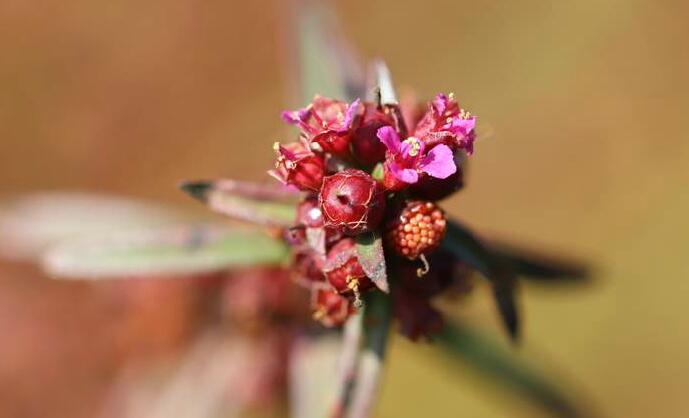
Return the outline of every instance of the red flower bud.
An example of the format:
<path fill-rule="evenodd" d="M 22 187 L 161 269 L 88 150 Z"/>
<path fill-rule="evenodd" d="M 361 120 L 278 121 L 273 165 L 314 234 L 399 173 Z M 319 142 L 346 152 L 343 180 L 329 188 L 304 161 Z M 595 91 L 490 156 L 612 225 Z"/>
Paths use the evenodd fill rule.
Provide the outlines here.
<path fill-rule="evenodd" d="M 298 204 L 297 211 L 297 225 L 312 228 L 318 228 L 323 227 L 323 222 L 324 224 L 322 213 L 316 198 L 307 198 Z"/>
<path fill-rule="evenodd" d="M 429 299 L 418 295 L 405 289 L 401 289 L 393 295 L 395 299 L 394 306 L 394 316 L 399 322 L 400 332 L 413 341 L 417 341 L 421 338 L 425 338 L 429 339 L 435 334 L 442 330 L 444 322 L 441 315 L 430 303 Z"/>
<path fill-rule="evenodd" d="M 409 259 L 415 259 L 422 255 L 429 254 L 438 248 L 446 230 L 446 222 L 444 212 L 432 202 L 426 201 L 413 201 L 407 203 L 398 216 L 388 227 L 387 238 L 389 245 L 400 255 Z"/>
<path fill-rule="evenodd" d="M 348 296 L 354 296 L 355 300 L 355 305 L 360 303 L 360 294 L 375 287 L 373 283 L 366 275 L 358 260 L 355 243 L 353 239 L 349 238 L 344 238 L 334 245 L 329 252 L 324 266 L 323 271 L 328 281 L 338 293 Z"/>
<path fill-rule="evenodd" d="M 396 192 L 404 189 L 410 185 L 404 182 L 394 175 L 390 168 L 389 164 L 384 164 L 384 168 L 383 185 L 386 190 L 390 192 Z"/>
<path fill-rule="evenodd" d="M 294 254 L 293 263 L 293 279 L 299 284 L 305 287 L 310 287 L 311 284 L 315 282 L 325 282 L 325 277 L 322 270 L 324 261 L 322 255 L 319 255 L 312 251 L 301 251 Z"/>
<path fill-rule="evenodd" d="M 325 171 L 325 163 L 322 157 L 315 154 L 306 148 L 304 144 L 300 143 L 291 143 L 284 146 L 276 142 L 274 147 L 278 155 L 275 169 L 268 173 L 280 181 L 284 184 L 295 186 L 301 190 L 308 191 L 317 191 L 320 189 Z"/>
<path fill-rule="evenodd" d="M 372 230 L 379 224 L 384 214 L 385 198 L 381 187 L 370 175 L 361 170 L 349 169 L 324 178 L 319 200 L 326 226 L 339 230 L 350 235 L 358 234 Z"/>
<path fill-rule="evenodd" d="M 323 151 L 336 155 L 345 156 L 349 154 L 349 144 L 351 140 L 351 134 L 361 108 L 360 100 L 356 100 L 350 104 L 344 102 L 323 97 L 316 96 L 308 107 L 296 111 L 283 113 L 283 118 L 286 122 L 298 126 L 309 142 L 317 143 Z"/>
<path fill-rule="evenodd" d="M 331 289 L 325 288 L 314 288 L 312 291 L 312 300 L 313 318 L 325 326 L 328 327 L 340 326 L 346 321 L 349 316 L 356 312 L 351 302 L 346 298 L 340 295 Z"/>
<path fill-rule="evenodd" d="M 410 191 L 413 196 L 424 200 L 437 201 L 449 196 L 461 189 L 464 185 L 463 171 L 460 165 L 454 174 L 444 179 L 441 179 L 429 176 L 423 176 L 419 182 L 410 186 Z"/>
<path fill-rule="evenodd" d="M 371 166 L 385 159 L 386 147 L 377 136 L 378 129 L 384 126 L 394 126 L 394 122 L 393 118 L 375 105 L 371 103 L 366 103 L 363 117 L 359 127 L 354 131 L 351 144 L 353 153 L 358 161 L 367 166 Z"/>

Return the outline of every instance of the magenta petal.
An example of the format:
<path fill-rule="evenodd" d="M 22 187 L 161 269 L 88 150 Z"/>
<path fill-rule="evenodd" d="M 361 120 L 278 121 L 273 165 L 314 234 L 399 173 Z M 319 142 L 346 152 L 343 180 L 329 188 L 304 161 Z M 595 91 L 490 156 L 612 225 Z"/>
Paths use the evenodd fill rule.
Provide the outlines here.
<path fill-rule="evenodd" d="M 444 113 L 448 106 L 449 100 L 448 96 L 442 93 L 439 93 L 433 100 L 433 106 L 436 112 L 440 115 Z"/>
<path fill-rule="evenodd" d="M 403 182 L 410 184 L 416 183 L 418 180 L 418 174 L 416 170 L 407 168 L 404 168 L 394 162 L 389 164 L 390 170 L 395 177 Z"/>
<path fill-rule="evenodd" d="M 296 153 L 285 147 L 281 145 L 279 145 L 278 152 L 283 156 L 289 161 L 294 161 L 298 159 L 298 157 Z"/>
<path fill-rule="evenodd" d="M 443 144 L 439 144 L 429 151 L 420 162 L 419 169 L 431 176 L 440 179 L 444 179 L 455 173 L 457 169 L 451 149 L 447 146 Z"/>
<path fill-rule="evenodd" d="M 358 111 L 361 103 L 360 99 L 357 99 L 349 105 L 346 112 L 343 126 L 343 130 L 348 130 L 350 129 Z"/>
<path fill-rule="evenodd" d="M 475 129 L 476 121 L 476 117 L 472 117 L 467 119 L 458 118 L 454 118 L 447 128 L 451 132 L 456 135 L 466 137 L 471 132 Z"/>
<path fill-rule="evenodd" d="M 283 121 L 289 124 L 296 125 L 298 125 L 301 121 L 298 116 L 297 112 L 289 111 L 283 111 L 281 115 Z"/>
<path fill-rule="evenodd" d="M 384 126 L 377 130 L 377 136 L 392 154 L 398 154 L 400 150 L 400 138 L 398 134 L 392 127 L 388 126 Z"/>

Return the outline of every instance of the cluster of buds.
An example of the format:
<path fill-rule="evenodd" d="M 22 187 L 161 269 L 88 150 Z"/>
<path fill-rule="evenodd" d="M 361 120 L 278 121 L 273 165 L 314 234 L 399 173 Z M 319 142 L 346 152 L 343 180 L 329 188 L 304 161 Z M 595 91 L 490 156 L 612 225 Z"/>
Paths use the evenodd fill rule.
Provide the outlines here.
<path fill-rule="evenodd" d="M 356 242 L 357 235 L 373 232 L 385 238 L 386 263 L 423 265 L 415 270 L 415 279 L 430 286 L 433 279 L 423 276 L 429 272 L 428 257 L 438 249 L 445 232 L 445 215 L 435 202 L 457 191 L 462 185 L 461 161 L 473 153 L 475 117 L 462 109 L 451 95 L 440 94 L 428 104 L 426 110 L 415 117 L 398 105 L 356 100 L 350 103 L 318 96 L 305 108 L 283 113 L 283 120 L 299 129 L 299 140 L 283 145 L 275 143 L 277 158 L 275 169 L 268 172 L 285 185 L 305 192 L 294 227 L 286 231 L 287 239 L 293 249 L 294 271 L 298 283 L 311 288 L 314 317 L 327 326 L 340 326 L 362 303 L 361 294 L 377 288 L 360 263 Z M 410 317 L 417 307 L 429 315 L 428 299 L 432 292 L 406 292 L 397 293 L 403 306 L 395 310 L 402 317 Z"/>

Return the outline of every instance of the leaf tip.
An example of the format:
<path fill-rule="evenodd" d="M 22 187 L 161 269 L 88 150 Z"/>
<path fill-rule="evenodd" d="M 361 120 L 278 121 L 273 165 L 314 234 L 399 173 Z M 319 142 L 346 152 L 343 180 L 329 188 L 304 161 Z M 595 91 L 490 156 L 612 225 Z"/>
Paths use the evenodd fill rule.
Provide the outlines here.
<path fill-rule="evenodd" d="M 194 198 L 203 202 L 207 201 L 207 196 L 209 191 L 212 187 L 210 183 L 205 181 L 182 181 L 178 186 L 182 191 Z"/>

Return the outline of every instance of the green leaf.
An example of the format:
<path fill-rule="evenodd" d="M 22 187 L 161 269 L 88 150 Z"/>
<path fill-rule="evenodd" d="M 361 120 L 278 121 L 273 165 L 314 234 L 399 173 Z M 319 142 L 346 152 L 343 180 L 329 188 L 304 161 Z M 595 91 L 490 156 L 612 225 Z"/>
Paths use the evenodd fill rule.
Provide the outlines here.
<path fill-rule="evenodd" d="M 387 278 L 386 265 L 381 236 L 375 232 L 370 232 L 361 234 L 356 237 L 357 253 L 358 260 L 367 276 L 371 279 L 378 288 L 385 293 L 389 293 L 389 286 Z"/>
<path fill-rule="evenodd" d="M 74 238 L 96 234 L 102 235 L 112 231 L 129 230 L 203 220 L 194 214 L 166 207 L 149 201 L 114 195 L 64 191 L 62 192 L 45 192 L 22 195 L 0 201 L 0 254 L 9 258 L 35 261 L 48 249 L 57 243 Z"/>
<path fill-rule="evenodd" d="M 525 396 L 555 416 L 571 418 L 584 416 L 582 411 L 552 382 L 541 375 L 512 352 L 501 347 L 497 342 L 473 329 L 455 324 L 447 323 L 443 330 L 435 339 L 445 351 L 454 360 L 459 360 L 506 388 Z"/>
<path fill-rule="evenodd" d="M 315 94 L 352 101 L 363 94 L 361 78 L 361 69 L 353 51 L 341 33 L 339 23 L 332 7 L 332 2 L 323 0 L 302 0 L 297 3 L 297 39 L 299 62 L 299 70 L 302 101 L 307 102 L 311 100 Z"/>
<path fill-rule="evenodd" d="M 442 247 L 451 252 L 462 261 L 477 270 L 492 282 L 495 302 L 506 329 L 513 340 L 517 340 L 519 333 L 519 318 L 515 300 L 514 289 L 516 282 L 515 274 L 500 258 L 493 255 L 469 230 L 456 221 L 448 221 L 446 236 L 442 243 Z"/>
<path fill-rule="evenodd" d="M 229 180 L 220 180 L 216 181 L 206 181 L 184 182 L 179 187 L 191 196 L 203 202 L 212 210 L 238 220 L 244 221 L 259 225 L 266 226 L 288 227 L 294 224 L 296 216 L 296 202 L 294 194 L 281 191 L 273 187 Z"/>
<path fill-rule="evenodd" d="M 502 260 L 502 262 L 508 265 L 520 276 L 530 279 L 547 282 L 558 282 L 562 281 L 573 282 L 586 282 L 590 278 L 589 269 L 584 263 L 577 261 L 563 259 L 517 248 L 516 246 L 502 243 L 492 242 L 487 245 L 493 256 Z"/>
<path fill-rule="evenodd" d="M 447 224 L 447 230 L 445 238 L 442 243 L 442 247 L 453 253 L 460 259 L 465 262 L 491 280 L 495 280 L 496 260 L 492 255 L 474 235 L 466 228 L 457 221 L 449 220 Z"/>
<path fill-rule="evenodd" d="M 127 231 L 99 236 L 91 236 L 65 242 L 58 245 L 47 252 L 43 259 L 43 265 L 47 272 L 58 278 L 87 279 L 116 278 L 147 276 L 177 276 L 217 271 L 242 266 L 279 264 L 287 258 L 287 248 L 283 243 L 256 230 L 244 229 L 234 229 L 221 225 L 183 225 L 183 226 Z"/>
<path fill-rule="evenodd" d="M 512 282 L 502 284 L 495 284 L 493 287 L 493 296 L 504 325 L 513 341 L 518 341 L 519 337 L 519 318 L 514 283 Z"/>

